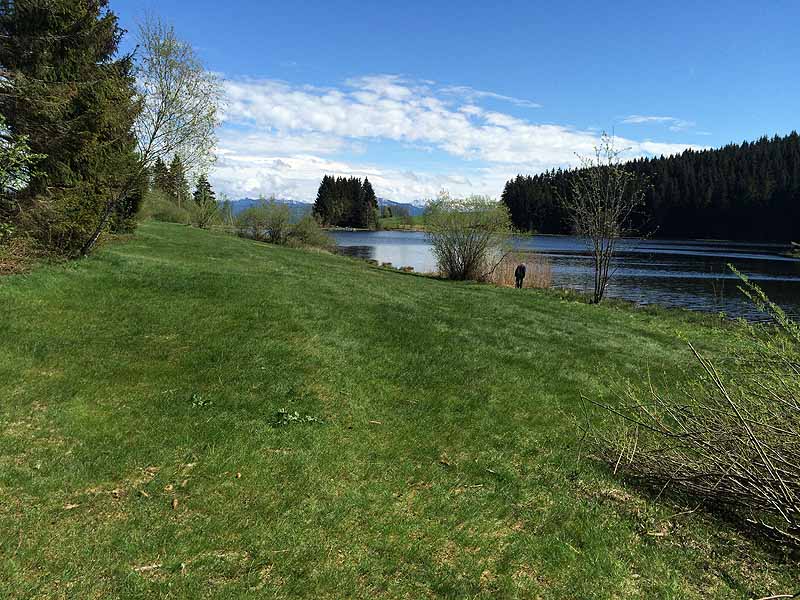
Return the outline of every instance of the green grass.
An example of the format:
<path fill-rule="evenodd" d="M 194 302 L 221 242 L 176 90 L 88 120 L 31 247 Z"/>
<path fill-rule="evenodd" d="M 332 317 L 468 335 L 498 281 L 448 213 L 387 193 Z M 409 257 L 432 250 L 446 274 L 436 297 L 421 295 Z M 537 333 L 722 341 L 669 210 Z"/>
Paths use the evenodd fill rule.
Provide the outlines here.
<path fill-rule="evenodd" d="M 384 230 L 424 230 L 426 222 L 426 217 L 423 215 L 416 215 L 418 216 L 404 217 L 388 217 L 379 219 L 380 228 Z"/>
<path fill-rule="evenodd" d="M 422 598 L 742 598 L 789 591 L 798 571 L 700 513 L 673 517 L 680 507 L 656 503 L 623 486 L 592 462 L 577 461 L 579 394 L 605 397 L 620 379 L 640 380 L 648 367 L 655 376 L 675 380 L 690 359 L 680 336 L 706 349 L 722 348 L 725 329 L 703 319 L 629 308 L 590 306 L 550 293 L 451 283 L 374 267 L 333 255 L 274 247 L 176 225 L 144 224 L 133 240 L 105 247 L 90 259 L 0 279 L 0 399 L 0 598 L 300 598 Z"/>

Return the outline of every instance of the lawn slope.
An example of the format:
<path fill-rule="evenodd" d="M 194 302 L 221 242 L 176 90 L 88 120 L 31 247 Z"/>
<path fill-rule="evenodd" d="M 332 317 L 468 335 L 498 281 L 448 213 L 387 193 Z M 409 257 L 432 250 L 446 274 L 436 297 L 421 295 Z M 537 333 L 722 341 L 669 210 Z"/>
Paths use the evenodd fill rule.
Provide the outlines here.
<path fill-rule="evenodd" d="M 676 507 L 654 505 L 578 456 L 579 394 L 603 397 L 623 378 L 639 381 L 648 367 L 657 378 L 676 379 L 689 360 L 681 335 L 707 349 L 720 347 L 724 330 L 689 317 L 575 303 L 556 294 L 452 283 L 381 269 L 343 257 L 268 246 L 176 225 L 146 223 L 132 240 L 107 246 L 90 259 L 0 280 L 0 598 L 308 597 L 739 598 L 785 592 L 797 572 L 699 514 L 670 518 Z"/>

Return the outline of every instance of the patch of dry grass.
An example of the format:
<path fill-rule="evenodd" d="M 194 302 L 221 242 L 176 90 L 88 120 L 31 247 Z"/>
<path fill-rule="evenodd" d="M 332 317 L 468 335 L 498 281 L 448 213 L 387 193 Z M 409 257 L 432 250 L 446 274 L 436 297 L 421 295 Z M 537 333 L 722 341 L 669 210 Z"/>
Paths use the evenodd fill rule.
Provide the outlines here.
<path fill-rule="evenodd" d="M 514 275 L 516 267 L 520 264 L 524 264 L 526 268 L 526 275 L 523 281 L 523 288 L 536 288 L 540 289 L 552 287 L 552 272 L 550 260 L 546 256 L 532 252 L 513 252 L 506 255 L 494 270 L 491 276 L 491 281 L 497 285 L 505 287 L 514 287 L 515 283 Z"/>
<path fill-rule="evenodd" d="M 36 246 L 34 242 L 22 237 L 14 237 L 7 243 L 0 245 L 0 275 L 16 274 L 26 272 L 39 259 L 44 258 L 44 254 Z"/>

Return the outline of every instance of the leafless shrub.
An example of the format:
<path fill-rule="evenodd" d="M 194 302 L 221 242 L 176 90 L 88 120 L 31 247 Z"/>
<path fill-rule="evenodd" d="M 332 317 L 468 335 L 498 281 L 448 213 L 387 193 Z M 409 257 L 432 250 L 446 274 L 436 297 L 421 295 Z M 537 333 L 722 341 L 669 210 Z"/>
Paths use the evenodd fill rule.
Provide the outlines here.
<path fill-rule="evenodd" d="M 690 346 L 700 368 L 700 376 L 677 394 L 663 393 L 651 385 L 645 395 L 632 389 L 613 404 L 590 403 L 604 408 L 605 422 L 589 424 L 587 433 L 596 455 L 624 477 L 661 492 L 676 494 L 713 510 L 721 511 L 784 545 L 800 547 L 800 328 L 756 286 L 743 277 L 742 291 L 774 319 L 771 325 L 743 325 L 732 334 L 735 338 L 731 351 L 732 360 L 723 368 Z"/>
<path fill-rule="evenodd" d="M 611 266 L 620 239 L 631 234 L 631 220 L 633 215 L 644 203 L 644 185 L 635 174 L 625 169 L 619 159 L 621 151 L 616 148 L 613 138 L 604 132 L 593 157 L 581 157 L 581 170 L 576 173 L 569 195 L 560 199 L 572 223 L 576 235 L 585 239 L 593 261 L 594 275 L 592 299 L 595 304 L 603 299 L 607 285 L 613 274 Z"/>
<path fill-rule="evenodd" d="M 524 264 L 526 268 L 526 275 L 523 281 L 523 288 L 550 288 L 552 283 L 552 273 L 550 261 L 546 256 L 532 252 L 512 252 L 504 255 L 491 274 L 491 281 L 499 286 L 512 287 L 516 284 L 514 275 L 516 267 L 520 264 Z"/>

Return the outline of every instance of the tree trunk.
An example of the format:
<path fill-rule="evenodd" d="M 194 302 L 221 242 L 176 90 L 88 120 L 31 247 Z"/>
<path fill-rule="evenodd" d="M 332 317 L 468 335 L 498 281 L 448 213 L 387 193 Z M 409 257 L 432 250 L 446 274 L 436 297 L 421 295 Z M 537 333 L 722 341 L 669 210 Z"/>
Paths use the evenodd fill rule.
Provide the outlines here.
<path fill-rule="evenodd" d="M 81 248 L 80 254 L 81 258 L 87 256 L 97 242 L 108 222 L 115 207 L 127 194 L 127 185 L 126 189 L 118 194 L 115 198 L 110 199 L 105 208 L 99 223 L 95 230 L 90 237 Z"/>

